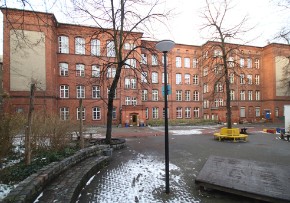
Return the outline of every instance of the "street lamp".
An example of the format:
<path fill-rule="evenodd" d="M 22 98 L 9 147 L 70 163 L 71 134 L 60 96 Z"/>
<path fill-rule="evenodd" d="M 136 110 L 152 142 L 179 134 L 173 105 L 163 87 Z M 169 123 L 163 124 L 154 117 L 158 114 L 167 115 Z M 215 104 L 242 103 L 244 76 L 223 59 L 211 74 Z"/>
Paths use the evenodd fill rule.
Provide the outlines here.
<path fill-rule="evenodd" d="M 166 188 L 166 192 L 168 195 L 170 191 L 169 188 L 169 148 L 168 129 L 168 104 L 167 97 L 168 93 L 167 78 L 167 52 L 168 52 L 173 48 L 175 44 L 173 41 L 169 40 L 162 40 L 156 44 L 156 49 L 157 49 L 162 52 L 163 52 L 164 56 L 164 94 L 165 118 L 165 174 Z"/>

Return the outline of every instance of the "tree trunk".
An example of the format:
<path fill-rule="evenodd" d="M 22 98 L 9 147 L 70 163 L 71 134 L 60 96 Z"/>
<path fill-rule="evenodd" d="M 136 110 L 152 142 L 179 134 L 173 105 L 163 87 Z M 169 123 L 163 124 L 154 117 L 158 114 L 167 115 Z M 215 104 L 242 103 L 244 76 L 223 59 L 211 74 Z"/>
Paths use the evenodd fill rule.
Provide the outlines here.
<path fill-rule="evenodd" d="M 106 138 L 106 144 L 110 144 L 111 143 L 112 131 L 112 119 L 113 103 L 116 90 L 118 82 L 120 77 L 123 64 L 123 62 L 119 62 L 118 65 L 116 72 L 116 74 L 113 80 L 108 97 L 108 104 L 107 117 L 107 121 Z"/>

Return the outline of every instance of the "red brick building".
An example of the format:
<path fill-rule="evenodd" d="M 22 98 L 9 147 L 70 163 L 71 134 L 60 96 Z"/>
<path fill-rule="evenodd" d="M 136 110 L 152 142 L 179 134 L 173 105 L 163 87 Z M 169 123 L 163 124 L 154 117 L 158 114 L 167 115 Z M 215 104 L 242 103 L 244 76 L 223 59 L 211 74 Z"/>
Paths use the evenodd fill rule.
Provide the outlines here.
<path fill-rule="evenodd" d="M 28 112 L 30 85 L 35 82 L 37 89 L 35 95 L 35 106 L 36 110 L 52 114 L 57 114 L 63 119 L 79 120 L 79 99 L 83 100 L 84 111 L 83 118 L 85 123 L 89 125 L 106 125 L 108 89 L 116 72 L 114 65 L 115 54 L 108 34 L 101 33 L 101 28 L 58 23 L 53 14 L 10 9 L 2 9 L 4 17 L 3 91 L 10 96 L 4 100 L 4 111 L 9 112 Z M 283 68 L 289 62 L 290 46 L 281 44 L 270 44 L 264 47 L 251 46 L 232 44 L 226 44 L 228 50 L 232 49 L 228 56 L 229 73 L 231 93 L 232 117 L 234 122 L 244 121 L 253 122 L 258 121 L 263 118 L 276 122 L 283 118 L 283 106 L 290 103 L 290 92 L 287 86 L 280 85 L 283 76 Z M 169 119 L 212 119 L 226 122 L 226 108 L 225 89 L 220 62 L 220 51 L 213 46 L 218 42 L 209 42 L 201 46 L 178 44 L 168 53 L 168 82 L 171 90 L 168 97 Z M 142 40 L 142 33 L 130 33 L 124 46 L 124 54 L 128 54 L 128 59 L 122 71 L 114 102 L 113 120 L 114 124 L 123 124 L 140 125 L 151 120 L 164 119 L 164 102 L 162 94 L 163 78 L 163 62 L 162 54 L 151 49 L 156 42 Z M 133 49 L 137 50 L 131 53 Z"/>

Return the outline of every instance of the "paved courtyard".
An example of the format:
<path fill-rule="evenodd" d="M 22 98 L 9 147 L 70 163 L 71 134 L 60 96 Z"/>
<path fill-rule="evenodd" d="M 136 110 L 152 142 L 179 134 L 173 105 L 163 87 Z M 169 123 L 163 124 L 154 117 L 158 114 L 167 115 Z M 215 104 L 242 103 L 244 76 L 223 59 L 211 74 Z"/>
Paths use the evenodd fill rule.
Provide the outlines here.
<path fill-rule="evenodd" d="M 97 173 L 88 181 L 87 185 L 80 194 L 78 202 L 82 203 L 87 202 L 127 202 L 215 202 L 253 202 L 253 200 L 223 193 L 217 192 L 205 192 L 196 187 L 194 182 L 195 178 L 210 155 L 214 155 L 228 157 L 266 162 L 284 165 L 290 165 L 290 142 L 280 140 L 278 134 L 270 134 L 262 132 L 263 128 L 268 128 L 273 126 L 254 125 L 248 126 L 249 136 L 249 142 L 243 143 L 219 142 L 213 139 L 212 132 L 216 132 L 220 126 L 194 127 L 170 127 L 170 186 L 171 192 L 168 196 L 164 193 L 165 189 L 164 172 L 164 144 L 163 127 L 147 128 L 129 128 L 113 129 L 113 135 L 121 137 L 127 137 L 127 148 L 114 152 L 110 165 Z"/>

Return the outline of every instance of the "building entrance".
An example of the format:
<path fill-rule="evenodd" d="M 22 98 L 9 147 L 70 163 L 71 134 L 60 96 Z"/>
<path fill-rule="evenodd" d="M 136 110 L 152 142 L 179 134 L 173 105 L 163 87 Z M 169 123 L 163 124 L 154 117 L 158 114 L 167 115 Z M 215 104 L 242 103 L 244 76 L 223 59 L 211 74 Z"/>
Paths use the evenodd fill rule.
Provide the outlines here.
<path fill-rule="evenodd" d="M 139 125 L 139 115 L 136 113 L 131 113 L 130 116 L 130 125 L 136 126 Z"/>

